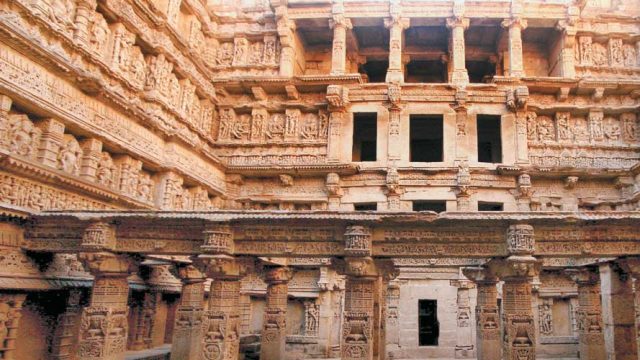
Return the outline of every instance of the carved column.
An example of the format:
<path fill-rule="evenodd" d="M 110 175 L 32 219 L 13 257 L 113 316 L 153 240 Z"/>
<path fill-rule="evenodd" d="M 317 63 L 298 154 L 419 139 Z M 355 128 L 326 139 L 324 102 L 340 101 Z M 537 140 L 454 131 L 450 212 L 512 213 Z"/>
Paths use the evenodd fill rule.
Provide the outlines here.
<path fill-rule="evenodd" d="M 327 93 L 326 97 L 328 104 L 328 109 L 330 113 L 327 150 L 327 161 L 331 163 L 338 163 L 342 160 L 340 156 L 342 152 L 342 145 L 341 141 L 342 127 L 344 122 L 349 101 L 347 88 L 339 85 L 329 85 L 327 88 Z"/>
<path fill-rule="evenodd" d="M 288 283 L 292 276 L 292 271 L 287 267 L 272 267 L 267 270 L 265 277 L 267 284 L 266 303 L 262 333 L 261 338 L 261 348 L 260 359 L 269 360 L 285 359 L 287 303 L 288 297 Z"/>
<path fill-rule="evenodd" d="M 127 278 L 135 269 L 135 264 L 131 258 L 126 255 L 115 254 L 110 252 L 84 252 L 79 254 L 79 259 L 94 277 L 94 282 L 89 306 L 84 308 L 81 320 L 80 337 L 78 348 L 78 358 L 85 360 L 109 360 L 124 359 L 126 349 L 128 328 L 128 298 L 129 288 Z"/>
<path fill-rule="evenodd" d="M 0 358 L 8 360 L 12 360 L 17 359 L 15 353 L 16 345 L 18 345 L 17 337 L 21 315 L 22 307 L 26 297 L 26 294 L 0 294 L 0 316 L 3 316 L 5 331 L 0 334 Z"/>
<path fill-rule="evenodd" d="M 148 291 L 143 294 L 142 302 L 139 306 L 135 319 L 135 327 L 133 330 L 133 340 L 130 347 L 133 350 L 151 349 L 153 330 L 154 330 L 156 310 L 157 305 L 160 300 L 161 293 L 154 291 Z"/>
<path fill-rule="evenodd" d="M 280 57 L 280 75 L 286 77 L 290 77 L 294 75 L 295 57 L 295 49 L 294 38 L 295 24 L 292 20 L 288 19 L 287 12 L 287 4 L 282 5 L 281 3 L 275 10 L 277 20 L 276 21 L 277 31 L 279 36 L 281 48 Z"/>
<path fill-rule="evenodd" d="M 201 355 L 202 333 L 202 320 L 204 312 L 204 287 L 205 277 L 194 265 L 178 265 L 177 274 L 183 282 L 180 300 L 176 310 L 172 344 L 171 349 L 171 360 L 199 360 Z"/>
<path fill-rule="evenodd" d="M 532 279 L 540 274 L 541 263 L 532 256 L 535 248 L 533 226 L 523 225 L 509 225 L 506 238 L 507 242 L 507 249 L 510 256 L 504 259 L 493 259 L 487 264 L 491 272 L 504 281 L 503 290 L 503 316 L 504 326 L 503 349 L 503 358 L 509 360 L 536 360 L 536 332 L 532 306 Z"/>
<path fill-rule="evenodd" d="M 464 161 L 468 160 L 469 148 L 467 131 L 468 115 L 468 107 L 467 109 L 468 94 L 466 90 L 462 89 L 458 89 L 455 96 L 456 104 L 454 108 L 455 112 L 455 130 L 456 134 L 455 143 L 455 161 Z"/>
<path fill-rule="evenodd" d="M 373 260 L 369 256 L 360 258 L 346 258 L 346 266 L 345 307 L 343 313 L 343 326 L 341 347 L 342 351 L 342 360 L 373 360 L 374 348 L 374 299 L 376 291 L 377 274 Z"/>
<path fill-rule="evenodd" d="M 346 67 L 346 34 L 347 30 L 353 28 L 350 20 L 344 17 L 344 14 L 334 14 L 333 18 L 329 23 L 330 27 L 333 28 L 332 62 L 331 73 L 333 75 L 341 75 L 345 73 Z"/>
<path fill-rule="evenodd" d="M 497 300 L 497 278 L 485 268 L 464 268 L 463 272 L 465 276 L 475 282 L 477 289 L 476 320 L 476 351 L 478 360 L 487 360 L 500 359 L 501 353 L 500 339 L 501 327 L 500 315 Z"/>
<path fill-rule="evenodd" d="M 579 352 L 581 360 L 607 360 L 603 329 L 600 287 L 599 275 L 596 269 L 583 268 L 581 269 L 569 269 L 565 270 L 573 280 L 577 283 L 578 289 L 578 298 L 579 306 L 577 312 L 577 320 L 579 336 Z"/>
<path fill-rule="evenodd" d="M 74 24 L 75 26 L 74 39 L 84 45 L 89 45 L 89 27 L 92 16 L 93 11 L 95 11 L 98 3 L 94 0 L 81 0 L 77 2 L 75 21 Z"/>
<path fill-rule="evenodd" d="M 509 76 L 518 78 L 524 76 L 523 51 L 522 38 L 521 33 L 527 26 L 527 21 L 519 16 L 502 21 L 502 26 L 508 29 L 509 39 L 508 38 L 509 60 Z"/>
<path fill-rule="evenodd" d="M 465 280 L 452 281 L 452 285 L 458 287 L 457 296 L 457 326 L 456 333 L 457 339 L 455 348 L 456 358 L 463 358 L 472 356 L 473 344 L 471 322 L 471 315 L 469 291 L 473 286 L 473 284 Z"/>
<path fill-rule="evenodd" d="M 400 14 L 392 14 L 392 18 L 385 19 L 384 23 L 385 27 L 389 29 L 390 35 L 389 61 L 388 70 L 386 76 L 386 83 L 404 83 L 404 77 L 402 57 L 403 35 L 404 30 L 409 27 L 410 20 L 406 18 L 400 18 Z"/>
<path fill-rule="evenodd" d="M 52 167 L 57 167 L 57 157 L 63 140 L 64 132 L 64 124 L 54 119 L 50 118 L 41 121 L 37 125 L 42 131 L 40 143 L 37 152 L 37 160 L 46 165 Z"/>
<path fill-rule="evenodd" d="M 239 354 L 240 328 L 240 281 L 246 272 L 246 267 L 230 254 L 234 252 L 233 231 L 229 225 L 214 225 L 207 228 L 204 233 L 204 243 L 201 248 L 205 255 L 198 256 L 194 261 L 205 274 L 212 279 L 209 295 L 209 307 L 204 316 L 203 322 L 202 359 L 236 360 Z"/>
<path fill-rule="evenodd" d="M 635 303 L 635 295 L 633 289 L 633 280 L 631 275 L 637 271 L 635 261 L 624 259 L 609 265 L 600 265 L 600 275 L 602 295 L 602 309 L 604 328 L 605 346 L 608 357 L 618 360 L 638 359 Z"/>
<path fill-rule="evenodd" d="M 82 296 L 82 291 L 79 289 L 71 289 L 68 294 L 66 311 L 58 316 L 51 345 L 51 360 L 68 360 L 77 359 L 76 355 L 77 339 L 80 317 L 82 310 L 80 303 Z"/>
<path fill-rule="evenodd" d="M 464 32 L 469 26 L 469 19 L 462 17 L 447 18 L 446 26 L 451 30 L 450 45 L 450 55 L 452 63 L 452 71 L 450 77 L 450 82 L 457 86 L 466 86 L 469 82 L 469 77 L 466 69 Z"/>
<path fill-rule="evenodd" d="M 95 181 L 96 177 L 96 173 L 101 154 L 102 148 L 102 142 L 96 139 L 86 139 L 82 144 L 83 155 L 81 161 L 80 176 L 90 181 Z"/>
<path fill-rule="evenodd" d="M 400 345 L 400 326 L 399 322 L 400 302 L 400 284 L 397 282 L 390 282 L 387 288 L 386 311 L 386 343 L 387 347 L 385 357 L 383 359 L 391 358 L 389 353 L 399 349 Z"/>
<path fill-rule="evenodd" d="M 400 160 L 400 148 L 401 150 L 400 129 L 401 99 L 401 86 L 397 84 L 389 84 L 387 90 L 389 105 L 389 110 L 388 143 L 387 149 L 388 153 L 388 160 L 392 163 Z"/>
<path fill-rule="evenodd" d="M 561 76 L 569 78 L 575 78 L 575 52 L 574 48 L 575 44 L 575 39 L 577 31 L 576 27 L 568 21 L 563 20 L 558 22 L 557 29 L 563 32 L 562 37 L 562 42 L 559 61 Z M 589 52 L 588 56 L 592 55 Z"/>

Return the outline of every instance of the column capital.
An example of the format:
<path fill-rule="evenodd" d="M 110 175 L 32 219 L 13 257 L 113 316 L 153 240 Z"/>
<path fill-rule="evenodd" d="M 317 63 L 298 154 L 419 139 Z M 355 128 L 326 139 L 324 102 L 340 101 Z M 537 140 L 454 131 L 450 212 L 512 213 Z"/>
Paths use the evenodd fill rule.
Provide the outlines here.
<path fill-rule="evenodd" d="M 528 21 L 527 20 L 522 18 L 523 17 L 511 17 L 513 18 L 504 19 L 501 24 L 502 27 L 506 28 L 519 27 L 521 31 L 522 30 L 526 29 L 528 25 Z"/>
<path fill-rule="evenodd" d="M 231 256 L 225 255 L 200 255 L 194 258 L 194 266 L 198 268 L 205 276 L 217 280 L 239 280 L 245 276 L 248 270 L 248 264 L 245 263 Z"/>
<path fill-rule="evenodd" d="M 402 90 L 400 85 L 396 83 L 389 83 L 387 89 L 387 94 L 390 105 L 390 108 L 394 110 L 400 110 L 402 100 L 401 96 L 401 92 Z"/>
<path fill-rule="evenodd" d="M 344 16 L 344 14 L 334 14 L 332 18 L 329 21 L 329 26 L 330 28 L 343 27 L 347 29 L 352 29 L 353 25 L 350 19 Z"/>
<path fill-rule="evenodd" d="M 330 112 L 344 112 L 349 103 L 348 88 L 340 85 L 329 85 L 327 88 L 327 92 L 326 99 L 328 103 Z"/>
<path fill-rule="evenodd" d="M 392 16 L 394 17 L 386 18 L 384 20 L 384 26 L 389 29 L 396 26 L 400 27 L 402 30 L 406 29 L 411 26 L 410 25 L 410 19 L 408 18 L 404 18 L 397 16 Z"/>
<path fill-rule="evenodd" d="M 580 286 L 581 285 L 594 285 L 599 283 L 600 279 L 599 274 L 596 268 L 582 267 L 580 268 L 573 268 L 565 269 L 564 273 Z"/>
<path fill-rule="evenodd" d="M 93 276 L 110 277 L 126 277 L 131 273 L 137 271 L 138 263 L 134 258 L 128 255 L 111 253 L 112 252 L 80 252 L 78 258 L 82 263 L 87 271 L 89 271 Z"/>
<path fill-rule="evenodd" d="M 183 284 L 188 284 L 202 282 L 206 282 L 206 277 L 195 265 L 191 264 L 187 264 L 183 263 L 184 264 L 177 264 L 175 268 L 174 267 L 175 272 L 175 276 L 180 279 Z"/>
<path fill-rule="evenodd" d="M 470 22 L 469 18 L 461 17 L 454 17 L 452 18 L 447 18 L 446 20 L 446 24 L 447 28 L 452 29 L 456 28 L 461 27 L 466 30 L 469 26 Z"/>
<path fill-rule="evenodd" d="M 201 247 L 202 251 L 208 254 L 223 254 L 232 255 L 234 252 L 234 247 L 233 230 L 229 224 L 220 223 L 220 224 L 208 224 L 203 232 L 204 241 Z"/>
<path fill-rule="evenodd" d="M 497 276 L 502 280 L 505 281 L 513 279 L 530 279 L 538 276 L 541 272 L 542 262 L 531 256 L 512 256 L 502 259 L 493 259 L 487 263 L 487 265 L 491 272 Z"/>
<path fill-rule="evenodd" d="M 490 271 L 488 267 L 466 267 L 462 269 L 462 271 L 465 277 L 476 283 L 489 284 L 494 284 L 498 282 L 496 275 Z"/>
<path fill-rule="evenodd" d="M 289 282 L 293 276 L 293 272 L 291 268 L 286 266 L 278 266 L 274 267 L 267 267 L 264 278 L 265 282 L 270 285 L 285 284 Z"/>

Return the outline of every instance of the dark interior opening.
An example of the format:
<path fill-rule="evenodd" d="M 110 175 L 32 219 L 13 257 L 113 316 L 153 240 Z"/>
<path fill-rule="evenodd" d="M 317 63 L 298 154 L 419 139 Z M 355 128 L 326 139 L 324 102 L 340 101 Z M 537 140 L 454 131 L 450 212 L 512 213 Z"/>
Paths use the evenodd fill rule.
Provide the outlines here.
<path fill-rule="evenodd" d="M 386 75 L 388 68 L 388 60 L 370 60 L 365 63 L 360 65 L 359 66 L 359 72 L 366 75 L 368 78 L 368 82 L 373 83 L 382 82 L 386 82 Z"/>
<path fill-rule="evenodd" d="M 487 202 L 478 202 L 478 211 L 503 211 L 503 203 Z"/>
<path fill-rule="evenodd" d="M 413 201 L 412 206 L 413 204 L 413 211 L 433 211 L 437 213 L 446 212 L 446 202 L 438 200 L 429 200 L 427 201 Z"/>
<path fill-rule="evenodd" d="M 496 73 L 496 65 L 488 61 L 466 61 L 466 67 L 468 72 L 469 78 L 470 83 L 487 83 L 491 81 L 493 77 Z"/>
<path fill-rule="evenodd" d="M 419 300 L 418 307 L 419 305 L 419 346 L 438 346 L 439 328 L 439 323 L 437 317 L 437 300 Z"/>
<path fill-rule="evenodd" d="M 447 83 L 447 69 L 444 63 L 440 60 L 412 60 L 407 65 L 405 82 L 412 83 Z"/>
<path fill-rule="evenodd" d="M 410 162 L 443 162 L 443 117 L 440 115 L 410 115 Z"/>
<path fill-rule="evenodd" d="M 478 115 L 477 120 L 477 135 L 478 157 L 478 162 L 493 163 L 502 163 L 501 129 L 500 116 L 488 115 Z"/>
<path fill-rule="evenodd" d="M 376 211 L 377 209 L 377 203 L 357 203 L 359 204 L 354 204 L 354 210 L 357 211 Z"/>
<path fill-rule="evenodd" d="M 354 121 L 353 140 L 352 161 L 356 162 L 367 161 L 376 161 L 377 135 L 377 113 L 354 113 L 353 117 Z"/>

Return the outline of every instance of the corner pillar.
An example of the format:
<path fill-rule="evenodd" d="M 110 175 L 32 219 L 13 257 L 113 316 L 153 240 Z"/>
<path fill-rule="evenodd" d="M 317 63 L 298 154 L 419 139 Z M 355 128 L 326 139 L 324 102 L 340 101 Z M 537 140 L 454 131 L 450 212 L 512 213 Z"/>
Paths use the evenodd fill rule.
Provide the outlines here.
<path fill-rule="evenodd" d="M 500 339 L 501 327 L 497 298 L 497 278 L 485 268 L 465 268 L 463 271 L 464 275 L 475 283 L 477 287 L 477 302 L 475 311 L 476 315 L 476 351 L 478 360 L 486 360 L 501 359 L 501 353 Z"/>
<path fill-rule="evenodd" d="M 450 45 L 450 55 L 453 65 L 449 81 L 457 86 L 464 87 L 469 83 L 469 76 L 466 68 L 464 31 L 469 27 L 469 19 L 462 17 L 447 18 L 446 26 L 451 30 Z"/>
<path fill-rule="evenodd" d="M 576 282 L 578 289 L 578 301 L 577 318 L 579 337 L 579 352 L 581 360 L 606 360 L 607 358 L 604 339 L 600 293 L 600 283 L 597 269 L 585 268 L 579 269 L 568 269 L 564 271 Z"/>
<path fill-rule="evenodd" d="M 292 272 L 290 268 L 282 266 L 268 268 L 265 276 L 265 280 L 267 284 L 266 303 L 261 340 L 261 348 L 260 359 L 269 360 L 274 360 L 285 359 L 287 307 L 288 297 L 288 283 L 292 276 Z"/>
<path fill-rule="evenodd" d="M 200 360 L 201 353 L 202 333 L 202 320 L 204 312 L 204 283 L 206 279 L 202 273 L 197 268 L 191 264 L 180 264 L 177 269 L 177 274 L 183 284 L 179 303 L 176 310 L 171 351 L 171 360 Z"/>

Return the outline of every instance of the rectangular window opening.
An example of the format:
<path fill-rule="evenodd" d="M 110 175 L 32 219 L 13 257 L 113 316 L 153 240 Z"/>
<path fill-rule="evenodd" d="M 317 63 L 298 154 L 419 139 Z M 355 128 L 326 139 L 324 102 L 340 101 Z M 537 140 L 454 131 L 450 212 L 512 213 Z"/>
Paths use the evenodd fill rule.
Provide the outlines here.
<path fill-rule="evenodd" d="M 466 61 L 466 68 L 468 72 L 469 80 L 472 83 L 487 83 L 491 82 L 493 78 L 496 74 L 496 64 L 488 61 Z"/>
<path fill-rule="evenodd" d="M 352 161 L 356 162 L 367 161 L 376 161 L 377 153 L 377 113 L 354 113 L 353 117 L 354 121 L 353 132 L 353 140 Z"/>
<path fill-rule="evenodd" d="M 440 60 L 411 60 L 406 67 L 406 73 L 407 71 L 405 82 L 414 83 L 446 83 L 447 75 L 447 70 L 446 63 Z"/>
<path fill-rule="evenodd" d="M 491 163 L 502 163 L 501 127 L 500 116 L 486 115 L 478 115 L 477 120 L 477 135 L 478 157 L 478 162 Z"/>
<path fill-rule="evenodd" d="M 413 204 L 413 211 L 433 211 L 437 213 L 446 212 L 446 201 L 429 200 L 427 201 L 413 201 L 412 206 Z"/>
<path fill-rule="evenodd" d="M 503 203 L 489 202 L 478 202 L 478 211 L 503 211 Z"/>
<path fill-rule="evenodd" d="M 437 318 L 437 300 L 419 300 L 418 304 L 419 308 L 419 346 L 438 346 L 439 330 L 439 322 Z"/>
<path fill-rule="evenodd" d="M 442 115 L 410 115 L 410 162 L 443 162 L 443 119 Z"/>
<path fill-rule="evenodd" d="M 356 203 L 358 204 L 354 204 L 354 207 L 355 211 L 376 211 L 377 209 L 377 203 Z"/>

